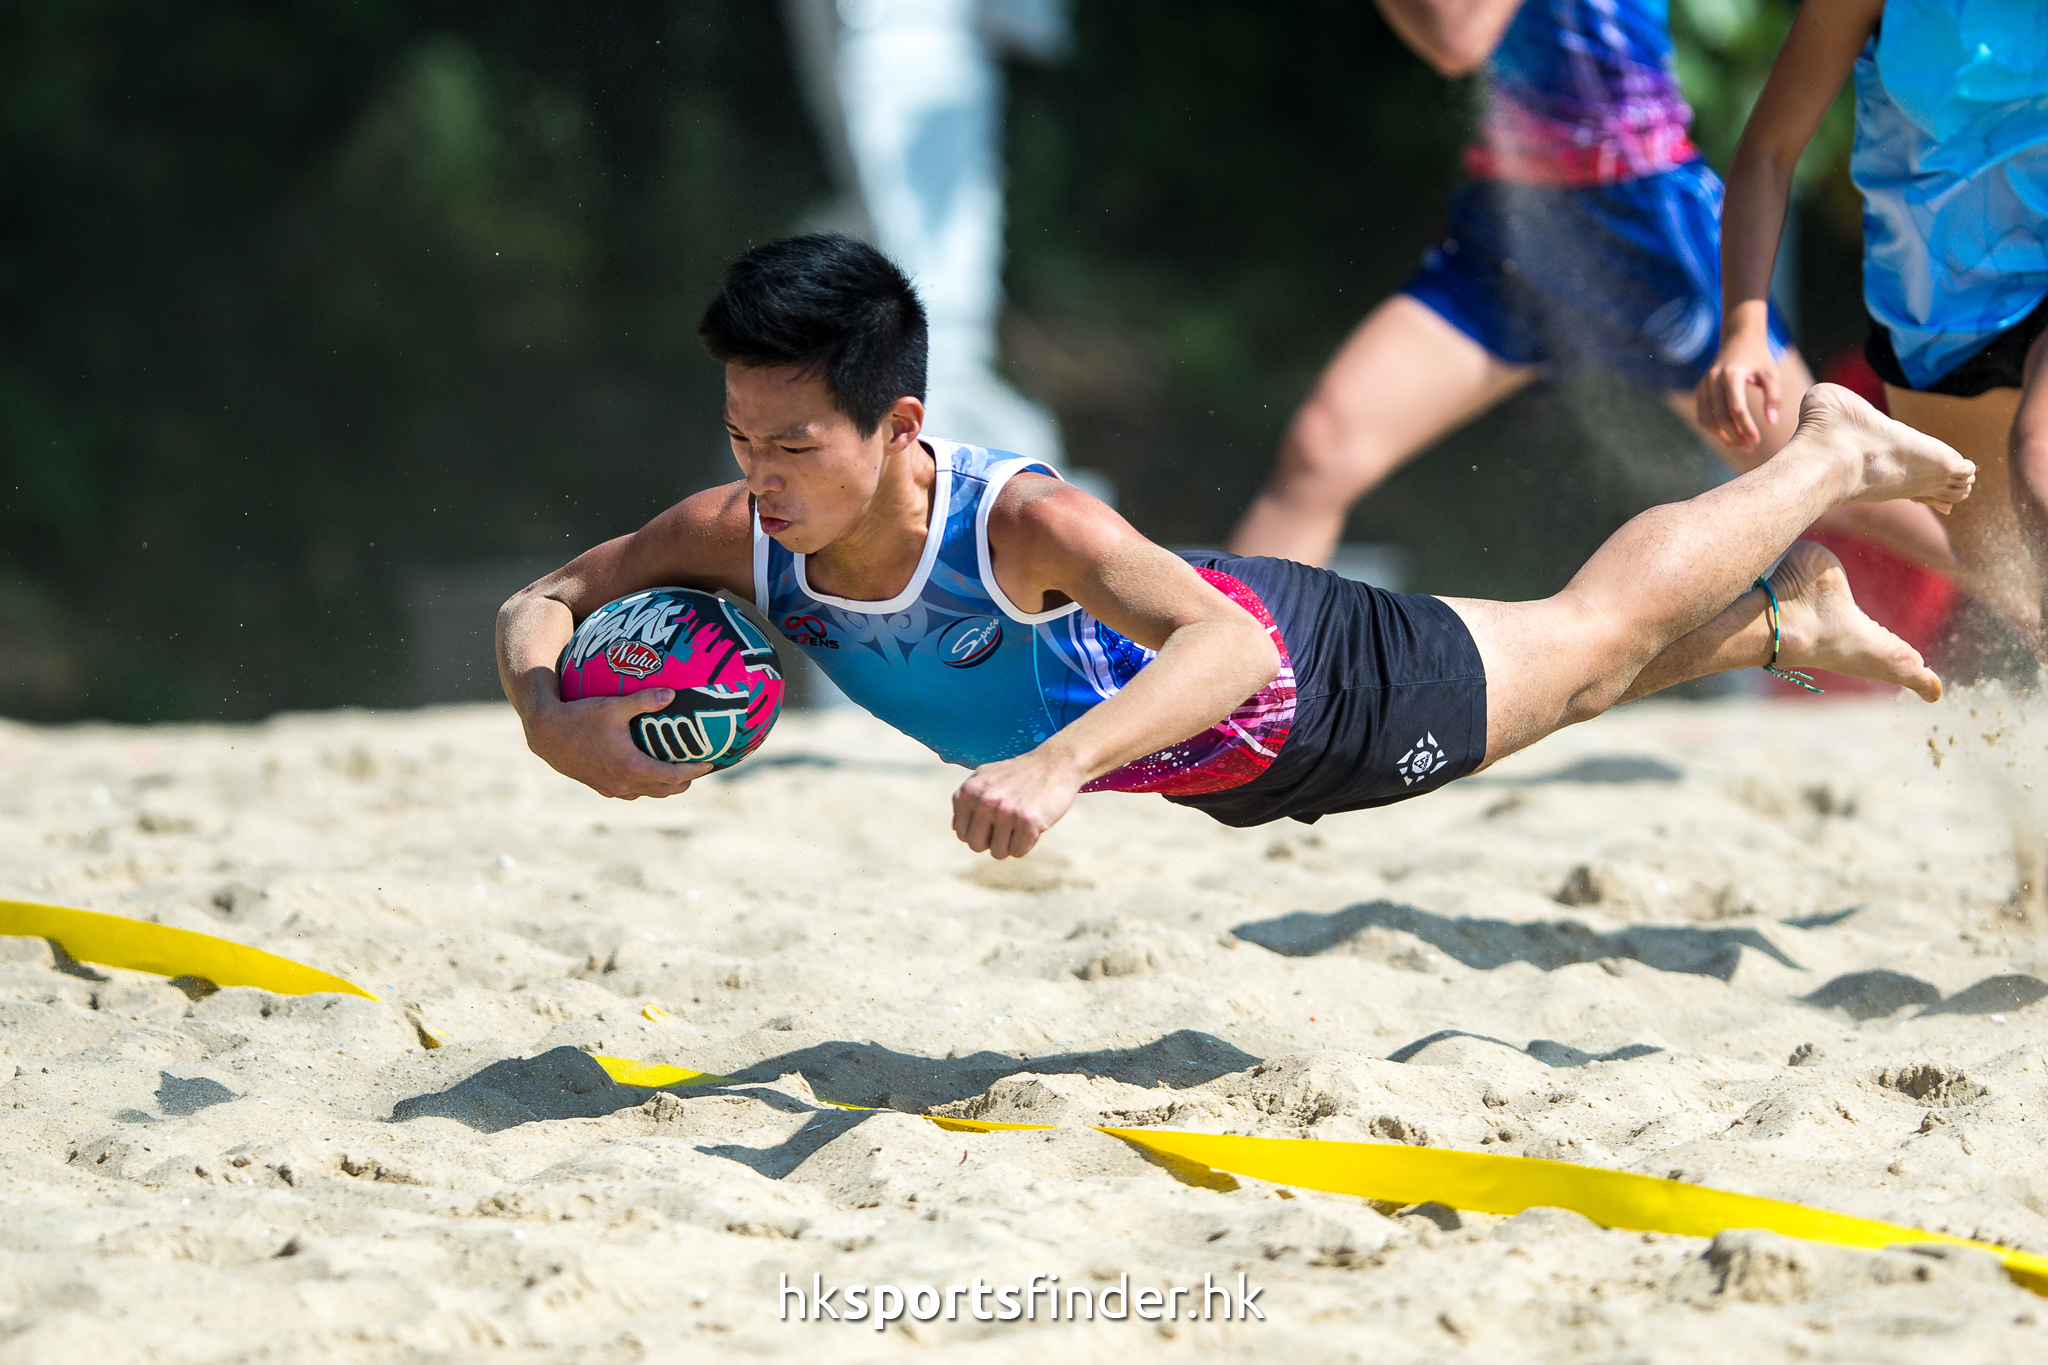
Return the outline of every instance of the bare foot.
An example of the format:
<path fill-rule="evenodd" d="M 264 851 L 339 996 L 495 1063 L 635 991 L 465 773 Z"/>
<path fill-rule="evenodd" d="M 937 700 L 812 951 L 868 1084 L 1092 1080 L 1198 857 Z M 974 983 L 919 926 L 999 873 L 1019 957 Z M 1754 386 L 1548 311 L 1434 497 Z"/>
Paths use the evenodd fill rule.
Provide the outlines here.
<path fill-rule="evenodd" d="M 1906 687 L 1930 703 L 1940 699 L 1942 682 L 1910 645 L 1869 618 L 1856 605 L 1838 557 L 1817 543 L 1797 541 L 1770 577 L 1780 603 L 1783 641 L 1779 659 L 1780 668 L 1817 668 Z"/>
<path fill-rule="evenodd" d="M 1802 400 L 1800 419 L 1793 441 L 1804 441 L 1854 457 L 1858 463 L 1857 483 L 1849 501 L 1872 502 L 1901 498 L 1927 504 L 1944 513 L 1971 494 L 1976 467 L 1946 444 L 1884 415 L 1856 394 L 1840 386 L 1824 383 L 1812 386 Z"/>

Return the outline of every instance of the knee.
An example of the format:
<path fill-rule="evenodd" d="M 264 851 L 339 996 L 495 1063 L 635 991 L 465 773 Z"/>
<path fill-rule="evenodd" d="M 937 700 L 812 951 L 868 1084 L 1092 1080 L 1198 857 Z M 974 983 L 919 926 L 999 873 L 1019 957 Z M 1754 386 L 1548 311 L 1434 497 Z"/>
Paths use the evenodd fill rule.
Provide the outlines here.
<path fill-rule="evenodd" d="M 1569 699 L 1561 718 L 1561 727 L 1579 724 L 1598 718 L 1619 703 L 1627 693 L 1627 680 L 1603 677 L 1585 685 Z"/>
<path fill-rule="evenodd" d="M 2037 506 L 2048 505 L 2048 430 L 2037 431 L 2015 429 L 2011 439 L 2011 457 L 2014 487 L 2023 497 Z"/>
<path fill-rule="evenodd" d="M 1318 391 L 1297 411 L 1284 437 L 1277 471 L 1278 481 L 1314 496 L 1320 502 L 1355 500 L 1383 480 L 1399 464 L 1373 440 L 1371 430 L 1330 395 Z"/>
<path fill-rule="evenodd" d="M 1627 624 L 1595 604 L 1567 592 L 1552 600 L 1558 609 L 1558 627 L 1552 636 L 1552 647 L 1565 652 L 1579 663 L 1574 684 L 1563 703 L 1561 724 L 1576 724 L 1598 717 L 1622 700 L 1646 663 L 1641 644 Z"/>

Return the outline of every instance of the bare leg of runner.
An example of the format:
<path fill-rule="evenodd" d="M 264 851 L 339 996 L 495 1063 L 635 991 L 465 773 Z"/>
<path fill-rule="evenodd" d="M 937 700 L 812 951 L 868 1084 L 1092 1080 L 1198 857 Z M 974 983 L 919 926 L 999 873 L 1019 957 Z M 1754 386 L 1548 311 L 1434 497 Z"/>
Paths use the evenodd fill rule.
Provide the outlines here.
<path fill-rule="evenodd" d="M 1478 416 L 1536 376 L 1536 368 L 1504 363 L 1413 297 L 1396 294 L 1375 307 L 1329 363 L 1312 394 L 1291 422 L 1273 473 L 1230 537 L 1228 550 L 1239 555 L 1270 555 L 1316 565 L 1324 564 L 1340 540 L 1350 505 L 1433 442 Z"/>
<path fill-rule="evenodd" d="M 2041 620 L 2048 624 L 2048 343 L 2048 336 L 2037 337 L 2030 347 L 2025 367 L 2024 384 L 2012 421 L 2009 438 L 2013 493 L 2019 525 L 2034 555 L 2035 589 L 2041 600 Z"/>
<path fill-rule="evenodd" d="M 1836 510 L 1823 517 L 1817 526 L 1859 535 L 1917 564 L 1953 575 L 1958 570 L 1947 532 L 1937 514 L 1927 507 L 1896 500 L 1884 503 L 1854 504 Z M 1691 389 L 1666 394 L 1666 403 L 1702 437 L 1730 468 L 1741 474 L 1762 464 L 1789 440 L 1798 422 L 1798 399 L 1815 381 L 1800 352 L 1789 348 L 1780 360 L 1780 379 L 1787 399 L 1775 424 L 1765 419 L 1761 392 L 1751 393 L 1751 412 L 1763 437 L 1755 447 L 1747 449 L 1729 445 L 1698 425 L 1696 395 Z"/>
<path fill-rule="evenodd" d="M 1819 384 L 1802 401 L 1799 428 L 1775 459 L 1690 501 L 1649 509 L 1616 532 L 1558 595 L 1537 602 L 1507 603 L 1445 598 L 1473 633 L 1487 677 L 1487 764 L 1565 726 L 1598 715 L 1622 699 L 1654 660 L 1695 631 L 1714 623 L 1745 594 L 1761 602 L 1751 587 L 1823 513 L 1848 502 L 1908 498 L 1945 509 L 1969 496 L 1973 468 L 1952 449 L 1883 415 L 1845 389 Z M 1926 681 L 1910 674 L 1893 679 L 1907 685 Z"/>
<path fill-rule="evenodd" d="M 1948 520 L 1948 532 L 1959 564 L 1958 579 L 1963 587 L 2014 627 L 2024 640 L 2038 647 L 2041 583 L 2013 486 L 2013 447 L 2021 391 L 1997 388 L 1975 398 L 1959 398 L 1886 386 L 1887 399 L 1894 418 L 1951 446 L 1978 466 L 1979 491 Z"/>

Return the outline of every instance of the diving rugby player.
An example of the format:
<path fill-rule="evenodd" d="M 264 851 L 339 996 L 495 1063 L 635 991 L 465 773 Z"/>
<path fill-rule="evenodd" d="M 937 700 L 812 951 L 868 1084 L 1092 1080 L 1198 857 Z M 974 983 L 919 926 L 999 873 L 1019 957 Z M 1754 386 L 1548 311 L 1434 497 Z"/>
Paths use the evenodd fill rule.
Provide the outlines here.
<path fill-rule="evenodd" d="M 1846 390 L 1821 384 L 1805 397 L 1797 430 L 1771 460 L 1696 499 L 1647 510 L 1620 528 L 1556 596 L 1515 603 L 1391 593 L 1288 560 L 1166 551 L 1041 462 L 925 434 L 925 314 L 907 279 L 874 248 L 839 235 L 773 241 L 738 258 L 699 326 L 709 353 L 725 365 L 724 423 L 742 479 L 689 496 L 636 531 L 596 546 L 508 600 L 498 617 L 501 680 L 539 757 L 606 796 L 678 795 L 709 767 L 656 762 L 631 745 L 627 718 L 668 704 L 666 689 L 563 703 L 554 664 L 578 622 L 601 605 L 638 590 L 673 584 L 747 597 L 857 703 L 971 773 L 953 796 L 953 830 L 971 848 L 1001 858 L 1026 854 L 1083 791 L 1152 792 L 1237 827 L 1358 810 L 1428 793 L 1613 705 L 1707 673 L 1746 667 L 1814 667 L 1895 683 L 1934 701 L 1942 684 L 1914 650 L 1861 613 L 1832 554 L 1795 539 L 1823 513 L 1846 504 L 1905 497 L 1945 511 L 1970 493 L 1975 468 L 1947 446 L 1884 417 Z"/>

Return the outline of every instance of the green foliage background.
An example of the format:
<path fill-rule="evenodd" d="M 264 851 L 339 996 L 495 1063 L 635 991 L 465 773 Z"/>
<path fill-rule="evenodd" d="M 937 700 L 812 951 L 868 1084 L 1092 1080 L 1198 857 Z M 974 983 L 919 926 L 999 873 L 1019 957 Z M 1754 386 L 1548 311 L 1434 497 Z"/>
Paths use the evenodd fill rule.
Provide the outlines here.
<path fill-rule="evenodd" d="M 457 2 L 0 0 L 0 712 L 33 717 L 214 718 L 405 699 L 408 652 L 398 586 L 413 569 L 513 555 L 559 560 L 725 474 L 715 418 L 717 373 L 697 352 L 693 321 L 731 254 L 790 229 L 830 191 L 772 5 L 742 0 L 668 0 L 628 6 Z M 1434 228 L 1471 117 L 1473 84 L 1438 80 L 1357 0 L 1080 0 L 1072 59 L 1012 73 L 1009 365 L 1063 414 L 1072 458 L 1113 475 L 1137 524 L 1166 541 L 1217 540 L 1262 472 L 1282 424 L 1332 344 L 1403 277 Z M 1697 452 L 1660 412 L 1603 390 L 1522 399 L 1366 505 L 1359 533 L 1410 544 L 1431 590 L 1532 586 L 1643 492 L 1640 480 L 1572 469 L 1585 430 L 1640 427 L 1621 457 L 1696 479 Z M 1705 148 L 1730 145 L 1791 9 L 1779 0 L 1680 0 L 1675 18 Z M 1853 239 L 1809 231 L 1806 256 L 1838 263 L 1853 260 Z M 1530 477 L 1529 424 L 1554 433 L 1553 466 Z M 1527 513 L 1537 484 L 1570 534 L 1548 535 Z"/>

